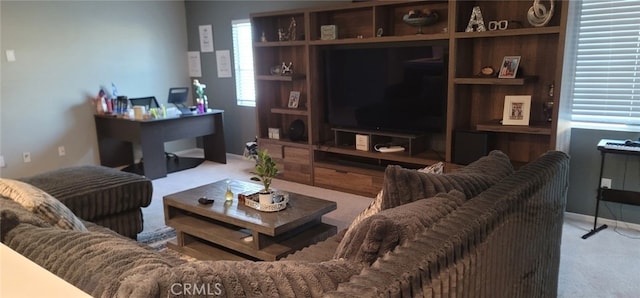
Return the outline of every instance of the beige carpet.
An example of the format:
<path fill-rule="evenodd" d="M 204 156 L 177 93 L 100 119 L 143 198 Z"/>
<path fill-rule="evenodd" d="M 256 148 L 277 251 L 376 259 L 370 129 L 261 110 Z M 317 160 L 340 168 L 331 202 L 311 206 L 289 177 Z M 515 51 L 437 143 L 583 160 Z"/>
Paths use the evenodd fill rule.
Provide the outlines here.
<path fill-rule="evenodd" d="M 575 219 L 567 218 L 563 228 L 562 251 L 558 296 L 570 298 L 577 297 L 640 297 L 640 231 L 621 227 L 616 230 L 611 227 L 585 240 L 580 237 L 591 228 L 591 223 Z M 153 180 L 154 191 L 152 203 L 149 207 L 143 209 L 144 219 L 144 233 L 152 233 L 165 229 L 162 204 L 162 196 L 227 178 L 248 181 L 254 163 L 237 155 L 227 154 L 228 161 L 226 165 L 206 161 L 196 168 L 170 174 L 165 178 Z M 275 179 L 273 186 L 278 189 L 305 194 L 337 202 L 338 209 L 324 216 L 323 221 L 337 226 L 339 231 L 344 228 L 371 202 L 371 198 L 324 189 Z M 201 152 L 196 150 L 185 156 L 201 156 Z"/>

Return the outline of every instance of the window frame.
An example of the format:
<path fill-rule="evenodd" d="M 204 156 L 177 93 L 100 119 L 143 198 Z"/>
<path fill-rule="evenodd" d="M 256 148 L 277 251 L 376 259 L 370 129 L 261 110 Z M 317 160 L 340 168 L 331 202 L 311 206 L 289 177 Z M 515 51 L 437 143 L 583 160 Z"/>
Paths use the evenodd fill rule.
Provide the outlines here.
<path fill-rule="evenodd" d="M 256 94 L 254 70 L 253 53 L 251 24 L 250 19 L 246 18 L 247 19 L 236 19 L 231 21 L 232 30 L 233 55 L 235 78 L 236 104 L 239 106 L 256 107 Z M 239 29 L 245 29 L 248 23 L 249 30 L 248 35 L 243 31 L 239 33 Z M 246 34 L 242 36 L 237 36 L 242 32 Z M 247 55 L 246 51 L 250 52 Z M 248 40 L 248 47 L 246 44 Z"/>
<path fill-rule="evenodd" d="M 585 0 L 575 7 L 574 15 L 576 27 L 569 26 L 569 32 L 575 39 L 567 49 L 573 52 L 571 57 L 572 61 L 569 84 L 571 102 L 570 106 L 571 126 L 577 128 L 622 131 L 640 131 L 640 23 L 612 17 L 612 11 L 616 11 L 617 5 L 629 5 L 638 10 L 621 9 L 617 10 L 620 15 L 627 13 L 634 15 L 640 14 L 640 1 L 626 2 L 593 1 Z M 613 51 L 621 51 L 632 62 L 623 66 L 615 64 L 621 60 L 601 57 Z M 621 28 L 625 23 L 629 27 L 628 34 L 622 34 Z M 599 96 L 593 96 L 594 91 L 603 91 Z M 622 88 L 610 88 L 614 84 Z M 607 18 L 597 17 L 600 15 L 608 16 Z M 592 12 L 585 15 L 584 10 Z M 601 7 L 606 5 L 606 11 Z"/>

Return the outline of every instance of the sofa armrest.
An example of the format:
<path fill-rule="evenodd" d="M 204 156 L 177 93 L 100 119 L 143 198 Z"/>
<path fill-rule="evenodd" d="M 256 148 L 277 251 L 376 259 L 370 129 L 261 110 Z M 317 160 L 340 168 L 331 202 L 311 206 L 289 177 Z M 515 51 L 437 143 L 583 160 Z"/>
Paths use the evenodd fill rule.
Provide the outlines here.
<path fill-rule="evenodd" d="M 143 176 L 106 167 L 98 166 L 79 166 L 60 169 L 20 179 L 43 190 L 59 200 L 70 209 L 79 217 L 85 220 L 93 221 L 104 216 L 108 216 L 126 211 L 135 210 L 149 205 L 152 197 L 152 184 L 150 180 Z"/>
<path fill-rule="evenodd" d="M 106 228 L 86 222 L 89 233 L 70 230 L 64 230 L 54 227 L 37 227 L 23 222 L 7 233 L 4 240 L 6 245 L 54 274 L 95 297 L 115 297 L 111 293 L 117 292 L 120 282 L 133 274 L 150 272 L 180 265 L 187 262 L 167 254 L 160 254 L 145 246 L 120 235 Z"/>
<path fill-rule="evenodd" d="M 431 228 L 425 231 L 415 240 L 397 248 L 379 259 L 369 267 L 364 268 L 361 273 L 350 278 L 349 282 L 340 284 L 337 290 L 327 293 L 325 297 L 408 297 L 415 296 L 438 297 L 442 296 L 517 297 L 555 297 L 557 292 L 564 207 L 566 202 L 569 160 L 566 154 L 554 151 L 546 154 L 467 202 Z"/>

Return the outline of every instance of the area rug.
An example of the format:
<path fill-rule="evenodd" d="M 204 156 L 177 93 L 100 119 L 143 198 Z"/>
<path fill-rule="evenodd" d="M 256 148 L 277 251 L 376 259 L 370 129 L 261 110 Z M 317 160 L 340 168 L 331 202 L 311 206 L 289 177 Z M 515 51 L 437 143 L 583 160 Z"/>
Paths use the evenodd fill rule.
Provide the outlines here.
<path fill-rule="evenodd" d="M 197 259 L 187 255 L 181 253 L 172 249 L 167 249 L 167 242 L 176 238 L 176 231 L 172 228 L 166 226 L 153 231 L 140 233 L 137 237 L 137 242 L 148 246 L 152 249 L 156 251 L 161 254 L 170 255 L 189 262 L 197 261 Z"/>
<path fill-rule="evenodd" d="M 160 228 L 153 231 L 145 232 L 138 234 L 137 239 L 138 242 L 149 246 L 153 249 L 157 251 L 162 251 L 166 249 L 168 241 L 176 238 L 176 230 L 170 227 L 167 226 Z"/>

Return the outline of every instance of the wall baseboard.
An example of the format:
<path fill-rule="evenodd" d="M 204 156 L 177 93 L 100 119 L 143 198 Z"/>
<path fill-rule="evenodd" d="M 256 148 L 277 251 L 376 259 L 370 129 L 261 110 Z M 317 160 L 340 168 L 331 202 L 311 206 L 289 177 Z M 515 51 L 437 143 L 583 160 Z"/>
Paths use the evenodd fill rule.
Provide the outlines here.
<path fill-rule="evenodd" d="M 640 224 L 630 223 L 628 222 L 612 220 L 607 218 L 598 217 L 598 225 L 605 224 L 611 227 L 617 226 L 623 228 L 627 228 L 635 230 L 640 231 Z M 574 219 L 572 220 L 582 221 L 589 224 L 593 225 L 594 216 L 592 216 L 581 214 L 569 212 L 565 212 L 565 218 Z"/>

